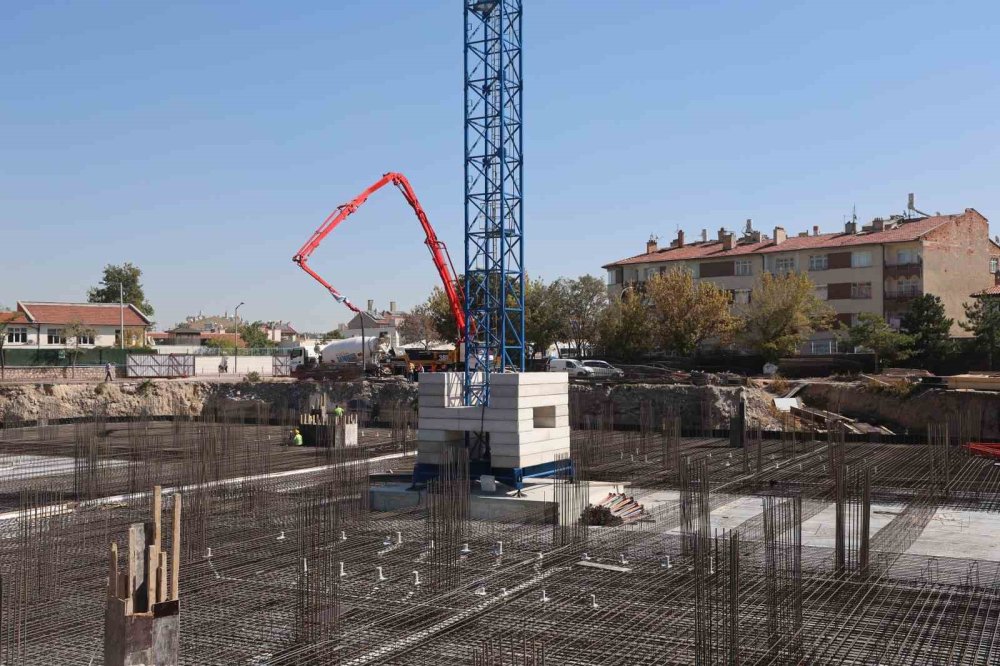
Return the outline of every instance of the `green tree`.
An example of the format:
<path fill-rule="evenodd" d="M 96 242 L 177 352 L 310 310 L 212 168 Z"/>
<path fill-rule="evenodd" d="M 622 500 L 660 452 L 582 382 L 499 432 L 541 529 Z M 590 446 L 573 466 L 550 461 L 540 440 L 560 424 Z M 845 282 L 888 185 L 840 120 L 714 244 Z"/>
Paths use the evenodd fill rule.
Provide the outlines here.
<path fill-rule="evenodd" d="M 585 347 L 594 345 L 597 341 L 600 318 L 603 312 L 608 306 L 608 292 L 604 281 L 591 275 L 583 275 L 576 279 L 564 282 L 566 289 L 565 297 L 566 339 L 582 354 Z"/>
<path fill-rule="evenodd" d="M 828 328 L 833 321 L 834 311 L 816 297 L 815 285 L 807 275 L 795 272 L 778 275 L 764 272 L 750 294 L 750 303 L 740 308 L 742 323 L 738 338 L 745 347 L 772 362 L 795 353 L 814 331 Z"/>
<path fill-rule="evenodd" d="M 79 357 L 83 352 L 80 348 L 83 339 L 92 339 L 96 334 L 94 329 L 86 326 L 78 320 L 70 323 L 63 328 L 63 335 L 70 346 L 65 351 L 70 358 L 74 376 L 75 370 Z"/>
<path fill-rule="evenodd" d="M 436 338 L 445 341 L 456 341 L 465 333 L 459 331 L 446 294 L 442 288 L 436 286 L 425 303 L 433 324 L 433 328 L 436 333 Z M 462 294 L 461 280 L 459 280 L 459 293 Z"/>
<path fill-rule="evenodd" d="M 651 328 L 648 310 L 641 296 L 632 289 L 628 289 L 623 294 L 621 299 L 612 299 L 610 304 L 600 315 L 598 325 L 598 346 L 603 355 L 628 361 L 633 360 L 649 352 L 651 348 Z"/>
<path fill-rule="evenodd" d="M 885 321 L 884 317 L 874 313 L 862 313 L 855 324 L 847 331 L 846 340 L 853 347 L 862 347 L 870 350 L 875 354 L 877 368 L 881 369 L 883 362 L 893 363 L 908 357 L 910 353 L 909 348 L 911 340 L 907 335 L 895 330 Z"/>
<path fill-rule="evenodd" d="M 327 332 L 321 336 L 321 340 L 324 342 L 332 340 L 344 339 L 341 331 L 335 329 Z"/>
<path fill-rule="evenodd" d="M 567 288 L 560 280 L 547 285 L 542 279 L 526 279 L 524 300 L 525 314 L 525 338 L 526 352 L 529 358 L 538 353 L 545 355 L 547 351 L 554 343 L 567 338 L 566 303 Z"/>
<path fill-rule="evenodd" d="M 120 296 L 119 285 L 122 286 L 124 303 L 134 305 L 148 317 L 152 317 L 154 310 L 147 300 L 140 280 L 142 273 L 141 269 L 128 262 L 119 266 L 110 264 L 105 266 L 102 279 L 99 285 L 90 289 L 88 293 L 88 301 L 92 303 L 119 303 Z"/>
<path fill-rule="evenodd" d="M 695 283 L 691 271 L 676 268 L 666 274 L 656 275 L 646 283 L 646 294 L 649 301 L 653 335 L 658 347 L 669 353 L 685 356 L 693 355 L 704 342 L 713 339 L 722 344 L 730 342 L 738 327 L 739 320 L 732 312 L 729 294 L 712 282 Z"/>
<path fill-rule="evenodd" d="M 901 319 L 901 331 L 910 336 L 912 341 L 913 359 L 924 368 L 939 368 L 941 362 L 954 354 L 955 348 L 950 336 L 950 330 L 955 320 L 946 317 L 944 306 L 940 298 L 932 294 L 925 294 L 912 300 L 910 307 Z"/>
<path fill-rule="evenodd" d="M 261 321 L 254 321 L 256 322 L 241 324 L 239 327 L 239 337 L 244 343 L 246 347 L 254 349 L 268 348 L 275 347 L 276 343 L 269 339 L 265 331 L 266 323 Z"/>
<path fill-rule="evenodd" d="M 992 370 L 995 356 L 1000 355 L 1000 301 L 994 298 L 984 297 L 978 297 L 971 303 L 963 304 L 966 320 L 958 323 L 962 329 L 973 333 L 974 345 L 977 351 L 985 355 L 987 362 L 987 369 Z"/>
<path fill-rule="evenodd" d="M 438 336 L 432 311 L 429 305 L 425 302 L 413 308 L 404 318 L 399 327 L 400 340 L 405 344 L 422 343 L 425 349 L 429 349 L 431 342 L 437 340 Z"/>

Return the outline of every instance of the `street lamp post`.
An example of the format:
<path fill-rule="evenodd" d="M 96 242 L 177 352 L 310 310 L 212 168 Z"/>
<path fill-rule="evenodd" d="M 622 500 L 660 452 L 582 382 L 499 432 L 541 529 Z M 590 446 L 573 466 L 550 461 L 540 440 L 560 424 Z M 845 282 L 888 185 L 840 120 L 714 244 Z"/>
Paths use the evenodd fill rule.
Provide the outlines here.
<path fill-rule="evenodd" d="M 119 282 L 120 294 L 120 348 L 124 353 L 125 345 L 125 337 L 124 314 L 123 284 L 124 283 Z"/>
<path fill-rule="evenodd" d="M 240 322 L 238 314 L 238 309 L 246 303 L 242 302 L 237 305 L 234 311 L 234 316 L 236 323 L 234 334 L 234 373 L 238 373 L 238 353 L 239 331 L 239 326 Z"/>

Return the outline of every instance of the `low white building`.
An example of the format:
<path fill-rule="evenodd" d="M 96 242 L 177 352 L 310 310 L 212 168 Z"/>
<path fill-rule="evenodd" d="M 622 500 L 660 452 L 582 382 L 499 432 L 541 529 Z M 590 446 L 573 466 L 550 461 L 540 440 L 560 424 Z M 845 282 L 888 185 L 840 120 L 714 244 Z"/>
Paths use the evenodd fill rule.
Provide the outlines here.
<path fill-rule="evenodd" d="M 78 346 L 82 348 L 99 347 L 116 347 L 120 345 L 122 326 L 124 321 L 125 342 L 128 347 L 145 346 L 147 342 L 146 335 L 152 323 L 146 315 L 133 305 L 127 304 L 123 307 L 115 304 L 31 302 L 18 301 L 16 311 L 0 312 L 0 325 L 5 325 L 5 349 L 27 348 L 54 349 Z M 74 328 L 80 331 L 79 339 L 69 334 Z"/>

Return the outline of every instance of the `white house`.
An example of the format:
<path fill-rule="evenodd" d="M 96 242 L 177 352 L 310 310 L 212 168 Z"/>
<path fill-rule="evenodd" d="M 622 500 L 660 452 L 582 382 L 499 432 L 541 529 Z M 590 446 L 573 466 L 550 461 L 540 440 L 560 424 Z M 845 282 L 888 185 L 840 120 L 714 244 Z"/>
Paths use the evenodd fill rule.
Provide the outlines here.
<path fill-rule="evenodd" d="M 16 311 L 0 312 L 0 326 L 6 325 L 5 344 L 6 349 L 28 348 L 53 349 L 77 346 L 84 348 L 93 347 L 119 347 L 123 320 L 126 346 L 143 346 L 147 344 L 146 334 L 153 322 L 131 303 L 121 307 L 117 304 L 30 302 L 18 301 Z M 85 331 L 78 340 L 67 334 L 67 330 L 79 324 Z"/>

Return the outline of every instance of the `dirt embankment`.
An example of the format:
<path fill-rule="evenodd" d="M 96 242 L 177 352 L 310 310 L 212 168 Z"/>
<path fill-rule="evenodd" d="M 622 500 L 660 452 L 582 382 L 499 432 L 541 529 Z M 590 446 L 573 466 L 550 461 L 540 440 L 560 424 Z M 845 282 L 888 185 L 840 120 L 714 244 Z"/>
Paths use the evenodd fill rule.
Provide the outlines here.
<path fill-rule="evenodd" d="M 809 383 L 798 395 L 808 405 L 843 414 L 848 417 L 884 425 L 899 433 L 924 433 L 928 424 L 948 423 L 955 428 L 961 421 L 985 438 L 1000 438 L 1000 395 L 980 392 L 933 389 L 918 391 L 906 397 L 870 390 L 858 383 L 842 382 Z"/>
<path fill-rule="evenodd" d="M 158 380 L 149 382 L 125 381 L 110 383 L 36 384 L 0 385 L 0 419 L 33 421 L 41 417 L 56 419 L 87 417 L 99 412 L 112 416 L 132 416 L 144 411 L 151 416 L 189 415 L 196 416 L 235 404 L 261 401 L 276 407 L 306 408 L 315 395 L 326 393 L 328 401 L 376 411 L 383 406 L 416 400 L 415 386 L 406 381 L 390 382 L 356 382 L 332 384 L 283 381 L 253 383 L 219 383 L 215 382 Z"/>
<path fill-rule="evenodd" d="M 325 394 L 329 403 L 339 403 L 354 409 L 367 409 L 374 416 L 401 403 L 416 404 L 416 385 L 404 380 L 393 381 L 321 383 L 313 382 L 271 381 L 252 384 L 159 380 L 150 382 L 126 381 L 111 383 L 36 384 L 0 385 L 0 420 L 34 421 L 40 417 L 55 419 L 89 417 L 100 411 L 112 417 L 136 415 L 143 411 L 151 416 L 198 415 L 215 412 L 234 405 L 260 401 L 277 408 L 308 409 L 320 394 Z M 675 385 L 624 384 L 620 385 L 573 385 L 571 389 L 571 410 L 577 422 L 607 413 L 607 404 L 613 404 L 615 425 L 638 426 L 644 410 L 651 424 L 659 425 L 664 416 L 681 416 L 685 428 L 727 428 L 741 398 L 746 398 L 748 421 L 766 427 L 776 426 L 770 396 L 757 388 Z"/>
<path fill-rule="evenodd" d="M 654 427 L 659 427 L 663 417 L 680 416 L 684 429 L 729 429 L 729 419 L 736 414 L 741 399 L 746 400 L 748 425 L 769 429 L 781 427 L 773 406 L 773 398 L 761 389 L 744 387 L 640 384 L 617 384 L 607 386 L 597 385 L 593 386 L 573 385 L 570 390 L 571 414 L 579 423 L 588 416 L 595 419 L 606 413 L 608 403 L 613 404 L 615 425 L 628 426 L 639 426 L 644 414 Z"/>

